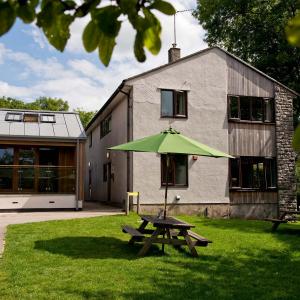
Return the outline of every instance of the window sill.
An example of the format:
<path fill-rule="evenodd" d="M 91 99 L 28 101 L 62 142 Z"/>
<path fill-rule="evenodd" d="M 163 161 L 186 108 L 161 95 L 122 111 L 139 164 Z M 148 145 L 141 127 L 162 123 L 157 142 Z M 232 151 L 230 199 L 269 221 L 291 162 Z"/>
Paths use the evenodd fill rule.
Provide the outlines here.
<path fill-rule="evenodd" d="M 190 186 L 186 185 L 170 185 L 169 183 L 168 188 L 169 190 L 169 188 L 171 189 L 175 188 L 173 189 L 180 188 L 187 188 Z M 163 184 L 162 183 L 161 188 L 165 188 L 164 189 L 167 187 L 165 186 L 167 185 Z"/>
<path fill-rule="evenodd" d="M 275 122 L 271 122 L 255 121 L 246 120 L 234 119 L 230 119 L 229 117 L 228 122 L 235 123 L 253 124 L 269 125 L 274 125 L 276 124 Z"/>
<path fill-rule="evenodd" d="M 236 192 L 234 191 L 239 192 L 276 192 L 277 190 L 277 188 L 262 189 L 246 188 L 229 188 L 230 192 Z"/>
<path fill-rule="evenodd" d="M 166 118 L 173 119 L 188 119 L 188 117 L 186 116 L 181 116 L 177 115 L 179 116 L 161 116 L 162 119 L 168 119 Z"/>

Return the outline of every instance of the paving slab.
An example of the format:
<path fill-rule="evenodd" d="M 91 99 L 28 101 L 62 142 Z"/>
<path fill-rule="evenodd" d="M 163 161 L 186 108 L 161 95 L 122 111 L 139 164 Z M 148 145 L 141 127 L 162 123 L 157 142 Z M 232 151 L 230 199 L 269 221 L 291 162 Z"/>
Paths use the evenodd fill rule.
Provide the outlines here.
<path fill-rule="evenodd" d="M 0 258 L 3 252 L 5 243 L 5 234 L 7 226 L 13 224 L 20 224 L 45 221 L 58 220 L 85 218 L 105 216 L 116 215 L 124 215 L 124 213 L 121 209 L 113 207 L 105 206 L 99 206 L 90 210 L 76 211 L 58 211 L 36 212 L 14 212 L 0 213 Z"/>

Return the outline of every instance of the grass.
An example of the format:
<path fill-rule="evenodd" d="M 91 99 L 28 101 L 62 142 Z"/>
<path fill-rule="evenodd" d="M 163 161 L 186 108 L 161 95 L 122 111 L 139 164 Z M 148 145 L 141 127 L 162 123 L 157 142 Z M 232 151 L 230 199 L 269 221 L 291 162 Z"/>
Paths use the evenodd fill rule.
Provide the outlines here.
<path fill-rule="evenodd" d="M 0 263 L 0 299 L 150 299 L 287 299 L 300 299 L 300 223 L 295 224 L 281 225 L 277 233 L 270 233 L 271 224 L 265 222 L 237 220 L 210 220 L 197 217 L 180 217 L 196 225 L 195 231 L 214 241 L 206 248 L 198 247 L 199 258 L 192 258 L 187 251 L 178 251 L 166 245 L 166 255 L 161 255 L 160 249 L 154 247 L 148 257 L 140 258 L 136 256 L 140 246 L 131 246 L 127 244 L 128 236 L 120 231 L 121 224 L 139 225 L 139 217 L 133 214 L 128 217 L 120 216 L 61 221 L 56 221 L 9 226 L 7 234 L 5 252 Z"/>

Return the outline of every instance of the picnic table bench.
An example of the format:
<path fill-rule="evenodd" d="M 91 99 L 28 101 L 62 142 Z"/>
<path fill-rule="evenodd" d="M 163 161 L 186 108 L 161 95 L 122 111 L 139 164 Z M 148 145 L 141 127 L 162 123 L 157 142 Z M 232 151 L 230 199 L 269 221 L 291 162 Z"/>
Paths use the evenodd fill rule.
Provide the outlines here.
<path fill-rule="evenodd" d="M 300 210 L 282 210 L 278 219 L 274 218 L 266 218 L 265 221 L 268 221 L 273 223 L 272 228 L 272 232 L 276 231 L 276 230 L 279 226 L 279 225 L 283 223 L 294 222 L 297 220 L 297 216 L 296 218 L 295 215 L 300 215 Z"/>
<path fill-rule="evenodd" d="M 138 256 L 144 256 L 149 250 L 152 244 L 162 244 L 163 250 L 164 252 L 164 245 L 167 244 L 173 245 L 175 247 L 188 246 L 192 256 L 196 257 L 199 255 L 194 247 L 199 246 L 205 247 L 212 242 L 204 237 L 190 230 L 192 228 L 196 226 L 189 224 L 185 222 L 172 217 L 168 217 L 165 219 L 159 218 L 155 216 L 143 215 L 141 218 L 143 222 L 137 229 L 127 225 L 122 226 L 122 230 L 124 233 L 128 233 L 131 237 L 128 244 L 133 244 L 136 242 L 144 242 L 142 249 L 139 251 Z M 153 225 L 154 229 L 150 229 L 146 228 L 149 223 Z"/>

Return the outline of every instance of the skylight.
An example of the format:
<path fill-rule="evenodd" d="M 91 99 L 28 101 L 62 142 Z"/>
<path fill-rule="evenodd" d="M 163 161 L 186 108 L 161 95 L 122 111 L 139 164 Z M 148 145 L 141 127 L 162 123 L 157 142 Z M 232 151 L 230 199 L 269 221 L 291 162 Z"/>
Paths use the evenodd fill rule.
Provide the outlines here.
<path fill-rule="evenodd" d="M 22 120 L 22 115 L 23 117 L 22 113 L 20 113 L 8 112 L 6 115 L 5 119 L 6 121 L 10 121 L 21 122 Z"/>
<path fill-rule="evenodd" d="M 40 122 L 47 123 L 54 123 L 56 122 L 55 117 L 55 115 L 53 114 L 41 114 L 40 117 Z"/>

